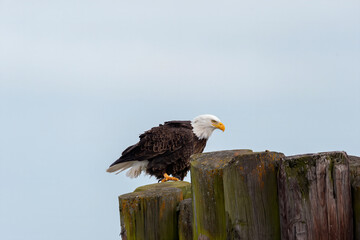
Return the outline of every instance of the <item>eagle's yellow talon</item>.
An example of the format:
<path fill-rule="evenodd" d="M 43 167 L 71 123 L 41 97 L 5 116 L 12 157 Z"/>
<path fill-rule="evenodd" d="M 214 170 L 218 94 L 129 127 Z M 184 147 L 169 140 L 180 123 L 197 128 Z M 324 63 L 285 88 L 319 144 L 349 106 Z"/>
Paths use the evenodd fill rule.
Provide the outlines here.
<path fill-rule="evenodd" d="M 163 175 L 164 177 L 161 181 L 161 182 L 165 182 L 171 180 L 175 181 L 179 181 L 179 179 L 175 177 L 171 177 L 167 174 L 166 173 Z"/>

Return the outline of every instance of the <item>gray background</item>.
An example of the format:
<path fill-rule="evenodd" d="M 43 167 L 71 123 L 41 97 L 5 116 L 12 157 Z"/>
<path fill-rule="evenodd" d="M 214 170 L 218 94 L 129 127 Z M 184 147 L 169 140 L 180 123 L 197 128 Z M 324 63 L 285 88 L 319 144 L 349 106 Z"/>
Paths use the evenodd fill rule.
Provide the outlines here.
<path fill-rule="evenodd" d="M 343 150 L 353 155 L 360 155 L 360 25 L 360 1 L 279 1 L 84 1 L 32 1 L 0 0 L 0 240 L 45 239 L 119 239 L 119 218 L 117 196 L 132 191 L 138 186 L 156 182 L 155 178 L 145 176 L 135 179 L 126 178 L 124 174 L 112 175 L 104 172 L 126 147 L 137 142 L 139 133 L 167 120 L 187 120 L 204 113 L 216 114 L 226 126 L 226 132 L 215 131 L 204 151 L 245 148 L 256 151 L 271 150 L 282 152 L 288 155 L 335 150 Z"/>

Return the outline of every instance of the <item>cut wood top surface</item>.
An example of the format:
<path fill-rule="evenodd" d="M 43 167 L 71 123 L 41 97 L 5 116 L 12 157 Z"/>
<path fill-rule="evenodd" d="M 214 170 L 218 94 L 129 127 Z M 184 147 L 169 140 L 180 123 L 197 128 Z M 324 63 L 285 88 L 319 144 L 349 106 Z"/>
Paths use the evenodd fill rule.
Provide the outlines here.
<path fill-rule="evenodd" d="M 189 182 L 183 181 L 177 181 L 175 182 L 171 182 L 157 183 L 141 186 L 135 189 L 134 192 L 134 193 L 151 190 L 162 191 L 162 189 L 171 188 L 175 188 L 180 189 L 183 193 L 183 199 L 191 198 L 191 185 Z"/>
<path fill-rule="evenodd" d="M 222 168 L 230 161 L 235 157 L 244 154 L 248 154 L 252 153 L 252 150 L 246 149 L 241 149 L 237 150 L 234 150 L 218 151 L 199 154 L 196 154 L 191 157 L 191 166 L 201 168 L 205 170 L 218 169 Z"/>

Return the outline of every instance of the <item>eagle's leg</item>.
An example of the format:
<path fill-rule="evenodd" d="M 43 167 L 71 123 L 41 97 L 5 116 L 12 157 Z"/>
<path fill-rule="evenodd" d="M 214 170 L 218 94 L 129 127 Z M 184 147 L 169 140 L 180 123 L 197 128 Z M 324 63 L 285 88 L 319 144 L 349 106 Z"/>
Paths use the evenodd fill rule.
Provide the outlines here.
<path fill-rule="evenodd" d="M 175 177 L 171 177 L 167 174 L 166 173 L 163 175 L 164 177 L 161 181 L 161 182 L 165 182 L 171 180 L 175 181 L 179 181 L 179 179 Z"/>

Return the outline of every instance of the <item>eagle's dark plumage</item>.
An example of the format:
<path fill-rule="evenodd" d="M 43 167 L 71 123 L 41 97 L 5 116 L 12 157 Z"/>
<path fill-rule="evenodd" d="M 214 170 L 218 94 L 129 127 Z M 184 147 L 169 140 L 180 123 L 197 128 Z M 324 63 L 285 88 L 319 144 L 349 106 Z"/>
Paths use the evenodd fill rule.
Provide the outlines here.
<path fill-rule="evenodd" d="M 224 126 L 217 117 L 210 115 L 201 115 L 192 121 L 168 121 L 141 134 L 139 142 L 131 146 L 124 150 L 120 158 L 110 165 L 107 172 L 120 172 L 131 167 L 126 176 L 133 177 L 137 177 L 143 171 L 154 176 L 159 180 L 164 178 L 164 174 L 172 175 L 178 179 L 183 180 L 190 168 L 190 155 L 203 152 L 207 141 L 214 129 L 218 128 L 224 131 Z"/>

